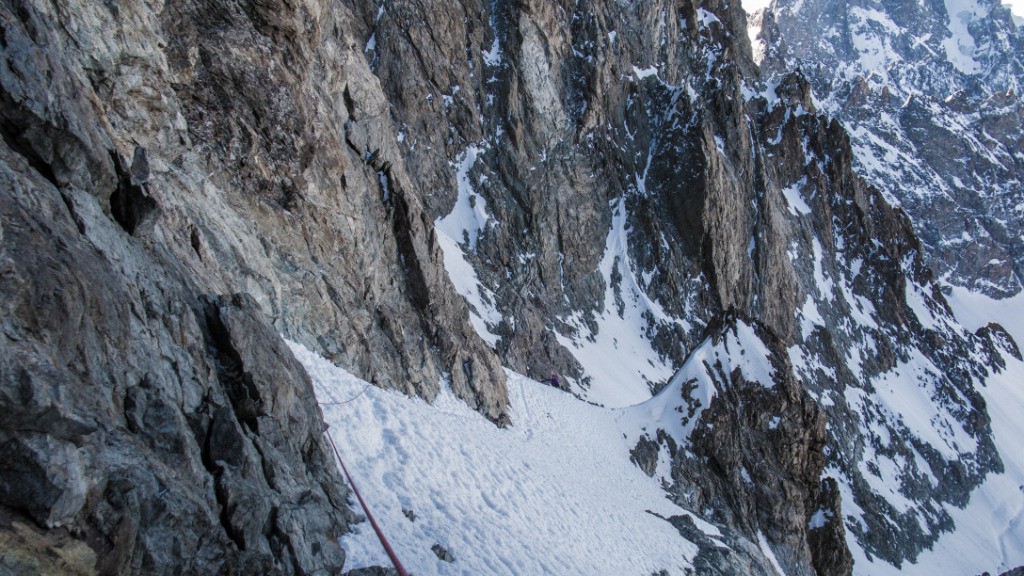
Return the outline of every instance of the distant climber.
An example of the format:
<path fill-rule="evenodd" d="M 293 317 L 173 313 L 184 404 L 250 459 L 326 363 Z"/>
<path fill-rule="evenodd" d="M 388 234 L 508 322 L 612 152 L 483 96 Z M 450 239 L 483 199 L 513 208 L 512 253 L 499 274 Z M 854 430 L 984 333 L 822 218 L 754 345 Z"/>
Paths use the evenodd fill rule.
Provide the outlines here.
<path fill-rule="evenodd" d="M 546 379 L 541 380 L 542 383 L 547 383 L 556 388 L 560 388 L 560 383 L 556 373 L 552 370 L 550 377 Z"/>

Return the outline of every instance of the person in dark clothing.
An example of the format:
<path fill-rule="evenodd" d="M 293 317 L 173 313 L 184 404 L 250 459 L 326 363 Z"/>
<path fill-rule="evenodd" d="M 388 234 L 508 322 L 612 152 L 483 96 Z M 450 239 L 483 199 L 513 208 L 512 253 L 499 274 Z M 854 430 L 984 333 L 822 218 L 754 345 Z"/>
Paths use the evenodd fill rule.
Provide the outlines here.
<path fill-rule="evenodd" d="M 552 371 L 550 377 L 546 379 L 541 380 L 541 382 L 550 384 L 552 387 L 560 388 L 559 380 L 556 373 Z"/>

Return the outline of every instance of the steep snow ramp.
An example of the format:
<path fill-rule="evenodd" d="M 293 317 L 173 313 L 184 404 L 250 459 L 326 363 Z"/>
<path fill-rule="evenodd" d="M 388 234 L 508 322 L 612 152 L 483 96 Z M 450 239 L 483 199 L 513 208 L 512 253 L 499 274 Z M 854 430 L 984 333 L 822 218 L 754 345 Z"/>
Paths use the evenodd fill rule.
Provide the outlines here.
<path fill-rule="evenodd" d="M 404 564 L 417 574 L 531 574 L 650 574 L 664 570 L 677 575 L 692 570 L 697 547 L 682 537 L 672 525 L 659 517 L 692 516 L 667 500 L 658 481 L 648 477 L 629 461 L 629 444 L 616 412 L 580 402 L 573 396 L 508 372 L 512 427 L 500 429 L 445 391 L 431 404 L 371 386 L 293 342 L 292 349 L 311 375 L 328 424 L 356 483 Z M 387 564 L 387 558 L 368 525 L 340 539 L 348 556 L 347 569 Z M 440 561 L 431 548 L 438 543 L 456 559 L 450 564 Z M 713 537 L 721 536 L 714 528 L 693 517 L 693 521 Z M 412 521 L 402 510 L 416 515 Z"/>

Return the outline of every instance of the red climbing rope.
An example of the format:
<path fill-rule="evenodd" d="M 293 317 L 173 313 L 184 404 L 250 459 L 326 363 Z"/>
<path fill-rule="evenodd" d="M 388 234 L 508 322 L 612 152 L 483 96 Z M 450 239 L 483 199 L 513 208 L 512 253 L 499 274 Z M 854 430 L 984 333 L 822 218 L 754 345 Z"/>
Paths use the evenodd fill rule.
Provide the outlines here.
<path fill-rule="evenodd" d="M 331 433 L 326 430 L 326 434 L 331 444 L 340 465 L 349 483 L 378 538 L 389 557 L 394 567 L 398 572 L 400 576 L 408 576 L 408 574 L 402 565 L 387 539 L 379 527 L 365 502 L 361 496 L 346 467 L 336 446 Z"/>

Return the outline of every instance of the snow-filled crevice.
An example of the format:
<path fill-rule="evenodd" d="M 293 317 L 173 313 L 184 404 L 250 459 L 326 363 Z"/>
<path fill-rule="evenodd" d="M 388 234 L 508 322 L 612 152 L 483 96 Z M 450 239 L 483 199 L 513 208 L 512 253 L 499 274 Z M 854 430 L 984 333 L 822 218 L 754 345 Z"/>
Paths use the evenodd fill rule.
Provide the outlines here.
<path fill-rule="evenodd" d="M 612 223 L 598 269 L 604 279 L 606 287 L 601 312 L 595 317 L 596 331 L 592 329 L 581 311 L 562 319 L 567 329 L 555 333 L 559 343 L 568 350 L 579 363 L 590 383 L 588 389 L 576 384 L 574 391 L 591 401 L 610 407 L 633 406 L 650 398 L 652 385 L 667 381 L 674 374 L 671 360 L 659 353 L 650 338 L 652 323 L 677 324 L 685 331 L 689 331 L 690 325 L 669 315 L 659 303 L 649 297 L 639 284 L 630 256 L 625 199 L 619 198 L 611 203 Z"/>
<path fill-rule="evenodd" d="M 481 282 L 469 259 L 469 254 L 475 252 L 480 235 L 492 221 L 485 198 L 476 192 L 471 171 L 485 149 L 480 146 L 471 146 L 464 151 L 453 164 L 456 170 L 457 195 L 454 207 L 448 215 L 435 221 L 434 226 L 439 244 L 443 251 L 445 268 L 456 290 L 465 300 L 469 308 L 471 324 L 479 336 L 494 348 L 499 338 L 493 331 L 504 319 L 496 307 L 497 300 L 493 292 Z"/>

